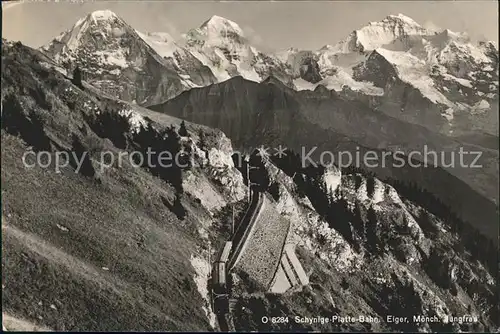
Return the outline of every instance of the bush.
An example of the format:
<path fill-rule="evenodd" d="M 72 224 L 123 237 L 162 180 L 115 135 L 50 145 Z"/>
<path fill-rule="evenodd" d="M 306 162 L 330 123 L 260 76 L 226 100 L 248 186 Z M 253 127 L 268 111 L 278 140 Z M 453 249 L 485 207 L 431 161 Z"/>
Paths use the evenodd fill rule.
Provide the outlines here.
<path fill-rule="evenodd" d="M 73 72 L 73 76 L 72 83 L 78 87 L 83 90 L 82 78 L 82 74 L 80 68 L 77 66 Z"/>
<path fill-rule="evenodd" d="M 190 136 L 189 135 L 189 134 L 186 127 L 184 120 L 183 120 L 180 126 L 180 128 L 178 132 L 179 136 L 184 137 Z"/>

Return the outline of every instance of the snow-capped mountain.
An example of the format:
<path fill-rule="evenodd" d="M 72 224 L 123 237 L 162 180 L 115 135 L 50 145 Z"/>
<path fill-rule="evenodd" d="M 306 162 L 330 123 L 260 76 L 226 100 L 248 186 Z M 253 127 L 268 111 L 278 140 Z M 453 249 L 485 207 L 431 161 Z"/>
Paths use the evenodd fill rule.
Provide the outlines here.
<path fill-rule="evenodd" d="M 137 31 L 140 37 L 147 43 L 161 56 L 162 56 L 169 65 L 169 68 L 173 69 L 177 73 L 185 80 L 189 88 L 209 85 L 217 81 L 213 74 L 211 69 L 198 60 L 191 52 L 181 46 L 167 33 L 162 32 L 144 33 Z"/>
<path fill-rule="evenodd" d="M 293 86 L 287 65 L 274 55 L 268 55 L 258 50 L 248 42 L 242 29 L 234 22 L 219 16 L 213 16 L 198 28 L 191 30 L 184 35 L 186 47 L 196 57 L 204 64 L 210 67 L 217 78 L 220 82 L 235 76 L 241 76 L 248 80 L 260 82 L 270 76 L 274 76 L 290 86 Z"/>
<path fill-rule="evenodd" d="M 407 40 L 410 36 L 427 34 L 427 30 L 422 27 L 412 19 L 400 14 L 398 15 L 391 15 L 379 22 L 371 22 L 366 26 L 349 34 L 346 38 L 334 45 L 326 45 L 319 50 L 313 53 L 313 58 L 317 63 L 322 80 L 315 82 L 337 91 L 341 91 L 345 85 L 353 90 L 361 92 L 370 95 L 383 95 L 383 90 L 379 87 L 374 86 L 372 81 L 357 80 L 353 78 L 352 68 L 357 65 L 365 61 L 368 57 L 370 52 L 378 48 L 391 43 L 398 39 Z M 298 87 L 302 89 L 308 89 L 315 88 L 306 83 L 302 82 L 298 78 Z"/>
<path fill-rule="evenodd" d="M 348 37 L 335 45 L 330 51 L 337 53 L 345 53 L 371 51 L 390 43 L 398 39 L 404 41 L 411 36 L 428 35 L 428 30 L 424 28 L 412 19 L 402 14 L 390 15 L 379 22 L 371 22 L 366 26 L 358 30 L 353 31 Z"/>
<path fill-rule="evenodd" d="M 491 42 L 472 43 L 466 34 L 453 32 L 447 29 L 440 32 L 429 31 L 410 18 L 401 14 L 389 16 L 379 22 L 371 22 L 366 26 L 351 33 L 347 38 L 332 46 L 328 45 L 310 55 L 308 62 L 316 62 L 321 80 L 310 81 L 302 76 L 294 81 L 298 89 L 313 89 L 320 84 L 337 91 L 343 91 L 354 98 L 364 100 L 372 107 L 404 120 L 431 128 L 432 130 L 448 134 L 459 134 L 470 129 L 471 121 L 476 129 L 496 135 L 498 120 L 498 48 Z M 294 68 L 304 63 L 304 58 L 294 56 L 300 53 L 288 51 L 286 55 L 287 62 Z"/>
<path fill-rule="evenodd" d="M 128 101 L 134 101 L 140 104 L 148 104 L 163 101 L 174 96 L 187 89 L 201 85 L 206 85 L 213 82 L 212 73 L 193 57 L 187 57 L 186 63 L 179 67 L 177 58 L 185 55 L 178 50 L 173 50 L 172 54 L 161 56 L 142 37 L 155 46 L 163 42 L 158 40 L 159 35 L 146 35 L 139 33 L 114 13 L 108 10 L 94 12 L 81 19 L 69 30 L 60 35 L 47 45 L 42 47 L 42 51 L 49 55 L 57 62 L 70 70 L 79 65 L 84 74 L 84 79 L 93 85 L 103 89 L 112 95 Z"/>
<path fill-rule="evenodd" d="M 472 43 L 466 34 L 453 32 L 447 29 L 440 32 L 430 31 L 412 19 L 401 14 L 388 16 L 379 22 L 371 22 L 366 26 L 354 31 L 341 41 L 315 51 L 292 49 L 272 54 L 263 53 L 250 43 L 237 23 L 219 16 L 213 16 L 198 28 L 190 30 L 177 42 L 167 33 L 142 33 L 135 30 L 110 11 L 97 11 L 78 21 L 72 29 L 62 34 L 42 49 L 60 64 L 80 65 L 87 74 L 86 80 L 96 86 L 116 87 L 115 96 L 147 106 L 170 99 L 185 90 L 227 80 L 238 75 L 255 82 L 261 82 L 272 75 L 291 88 L 299 90 L 313 90 L 320 85 L 340 93 L 349 98 L 362 101 L 372 108 L 409 122 L 449 135 L 462 135 L 474 131 L 498 136 L 498 47 L 492 42 Z"/>

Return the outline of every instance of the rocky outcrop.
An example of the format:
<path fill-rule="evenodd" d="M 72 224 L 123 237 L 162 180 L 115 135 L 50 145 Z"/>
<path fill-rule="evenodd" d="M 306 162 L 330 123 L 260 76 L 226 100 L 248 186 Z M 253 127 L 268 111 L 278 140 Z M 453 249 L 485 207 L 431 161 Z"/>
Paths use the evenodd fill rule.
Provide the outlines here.
<path fill-rule="evenodd" d="M 312 58 L 306 58 L 302 63 L 300 69 L 300 77 L 303 79 L 312 83 L 317 83 L 323 79 L 321 75 L 320 74 L 320 69 L 318 63 Z"/>
<path fill-rule="evenodd" d="M 485 330 L 496 326 L 494 282 L 489 272 L 487 256 L 477 262 L 468 260 L 471 249 L 459 249 L 464 237 L 451 231 L 455 221 L 433 215 L 424 208 L 400 195 L 398 188 L 361 173 L 347 170 L 343 172 L 335 168 L 315 170 L 309 168 L 291 173 L 289 164 L 280 159 L 265 159 L 264 164 L 269 182 L 266 192 L 273 197 L 282 218 L 290 221 L 290 233 L 286 242 L 299 248 L 300 260 L 308 276 L 309 286 L 291 288 L 282 299 L 272 295 L 261 295 L 253 289 L 245 291 L 238 289 L 234 297 L 248 311 L 242 313 L 237 306 L 233 315 L 237 328 L 276 329 L 288 326 L 313 330 L 327 326 L 331 330 L 353 330 L 358 323 L 300 324 L 293 322 L 296 308 L 300 307 L 300 317 L 313 316 L 319 310 L 341 315 L 353 310 L 365 312 L 378 320 L 378 325 L 371 325 L 373 330 L 432 331 Z M 288 312 L 290 323 L 281 325 L 256 323 L 252 322 L 252 315 L 263 308 L 267 312 Z M 409 321 L 396 323 L 389 319 L 394 316 L 407 317 Z M 234 280 L 237 285 L 248 277 Z M 479 302 L 480 295 L 488 302 Z M 422 220 L 422 215 L 427 215 L 427 221 Z"/>
<path fill-rule="evenodd" d="M 209 126 L 219 128 L 232 140 L 234 147 L 241 151 L 247 151 L 263 145 L 276 149 L 280 144 L 299 152 L 302 157 L 313 150 L 310 156 L 314 159 L 319 159 L 322 152 L 331 152 L 337 160 L 337 153 L 343 151 L 351 152 L 352 158 L 358 154 L 362 157 L 366 150 L 422 151 L 421 138 L 425 138 L 429 150 L 452 152 L 462 145 L 465 149 L 468 145 L 456 142 L 444 136 L 436 134 L 422 127 L 409 124 L 368 108 L 360 102 L 317 92 L 297 92 L 279 83 L 267 81 L 261 84 L 248 81 L 241 78 L 235 78 L 206 88 L 194 89 L 164 104 L 150 107 L 154 110 Z M 415 183 L 435 194 L 476 226 L 490 225 L 487 234 L 496 229 L 492 224 L 496 216 L 494 204 L 481 196 L 492 198 L 496 197 L 494 183 L 496 176 L 493 172 L 498 155 L 491 151 L 485 151 L 480 160 L 483 166 L 492 166 L 484 169 L 490 181 L 485 183 L 477 181 L 476 174 L 469 168 L 449 168 L 445 171 L 439 168 L 391 168 L 391 160 L 373 169 L 381 179 L 391 177 Z M 469 194 L 477 198 L 472 205 Z M 469 185 L 482 194 L 471 192 Z M 449 187 L 456 187 L 452 196 Z M 482 203 L 483 209 L 478 210 L 478 203 Z M 439 186 L 437 179 L 443 180 L 443 184 Z M 393 148 L 395 142 L 399 147 Z M 438 174 L 443 176 L 434 178 Z M 470 150 L 475 150 L 471 145 Z"/>

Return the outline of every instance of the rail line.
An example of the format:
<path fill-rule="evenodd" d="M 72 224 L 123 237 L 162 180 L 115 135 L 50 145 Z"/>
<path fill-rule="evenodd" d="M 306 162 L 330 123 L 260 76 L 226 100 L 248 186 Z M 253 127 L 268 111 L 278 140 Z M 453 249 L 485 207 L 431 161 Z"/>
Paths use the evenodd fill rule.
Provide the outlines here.
<path fill-rule="evenodd" d="M 251 212 L 250 216 L 245 215 L 239 227 L 237 232 L 233 238 L 233 245 L 236 245 L 232 253 L 228 263 L 228 269 L 231 270 L 234 268 L 240 259 L 247 245 L 248 240 L 250 235 L 253 230 L 255 223 L 258 219 L 263 207 L 264 202 L 262 193 L 258 192 L 252 196 L 252 202 L 247 213 Z"/>
<path fill-rule="evenodd" d="M 240 222 L 236 231 L 231 240 L 226 241 L 223 249 L 218 259 L 213 264 L 213 272 L 211 281 L 213 308 L 218 320 L 220 330 L 225 332 L 234 331 L 234 326 L 229 308 L 229 301 L 228 274 L 231 269 L 237 264 L 247 244 L 248 238 L 260 214 L 264 202 L 262 193 L 251 191 L 250 196 L 250 203 L 243 217 Z"/>

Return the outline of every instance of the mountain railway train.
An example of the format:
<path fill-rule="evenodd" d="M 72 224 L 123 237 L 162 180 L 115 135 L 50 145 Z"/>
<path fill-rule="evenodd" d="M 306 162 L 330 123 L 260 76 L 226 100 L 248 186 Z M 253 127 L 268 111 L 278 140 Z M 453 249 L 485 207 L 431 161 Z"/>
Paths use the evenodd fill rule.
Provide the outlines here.
<path fill-rule="evenodd" d="M 226 241 L 226 242 L 219 258 L 219 260 L 214 263 L 213 268 L 213 274 L 212 276 L 213 280 L 213 288 L 215 293 L 221 294 L 225 294 L 227 291 L 227 263 L 232 247 L 232 241 Z"/>
<path fill-rule="evenodd" d="M 226 263 L 224 262 L 216 262 L 214 268 L 215 272 L 213 276 L 214 278 L 214 289 L 216 293 L 221 293 L 225 292 L 227 287 L 226 274 Z"/>
<path fill-rule="evenodd" d="M 220 257 L 219 262 L 227 262 L 232 248 L 232 241 L 226 241 Z"/>

